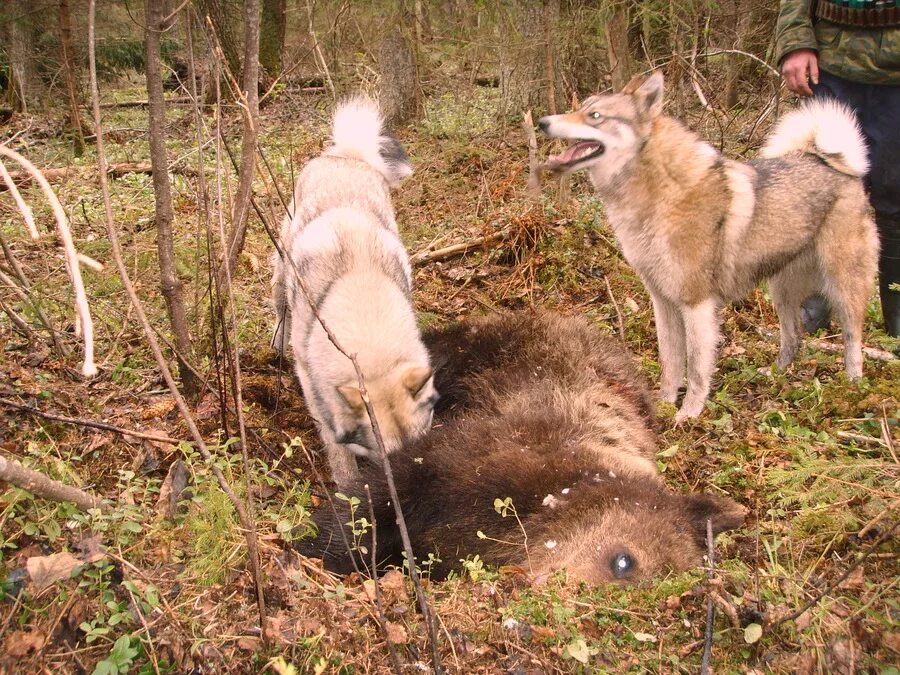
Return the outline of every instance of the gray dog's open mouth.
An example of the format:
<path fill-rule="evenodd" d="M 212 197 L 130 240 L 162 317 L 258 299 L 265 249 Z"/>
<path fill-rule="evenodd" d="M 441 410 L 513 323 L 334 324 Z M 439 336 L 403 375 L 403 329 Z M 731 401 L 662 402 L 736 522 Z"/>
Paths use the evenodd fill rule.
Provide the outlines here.
<path fill-rule="evenodd" d="M 605 150 L 604 144 L 599 141 L 591 140 L 589 141 L 579 141 L 572 144 L 561 153 L 557 155 L 551 155 L 548 159 L 547 164 L 559 167 L 566 166 L 570 166 L 601 155 Z"/>

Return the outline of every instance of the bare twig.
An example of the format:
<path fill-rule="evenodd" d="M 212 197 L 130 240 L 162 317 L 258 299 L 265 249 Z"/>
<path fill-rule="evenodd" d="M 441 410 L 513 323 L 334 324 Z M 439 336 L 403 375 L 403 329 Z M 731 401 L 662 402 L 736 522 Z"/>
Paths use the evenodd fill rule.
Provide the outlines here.
<path fill-rule="evenodd" d="M 40 186 L 52 208 L 56 221 L 58 234 L 62 242 L 66 260 L 66 267 L 74 288 L 77 325 L 83 333 L 84 345 L 84 359 L 81 372 L 88 377 L 95 375 L 98 371 L 94 362 L 93 324 L 80 271 L 80 265 L 65 212 L 56 195 L 43 175 L 28 159 L 0 143 L 0 155 L 13 159 L 23 167 Z"/>
<path fill-rule="evenodd" d="M 464 254 L 474 249 L 497 244 L 507 240 L 514 234 L 514 227 L 506 227 L 501 230 L 491 234 L 448 246 L 432 251 L 424 251 L 411 256 L 411 263 L 415 266 L 420 266 L 429 263 L 443 260 Z"/>
<path fill-rule="evenodd" d="M 79 426 L 98 429 L 155 442 L 164 443 L 177 446 L 183 441 L 165 436 L 132 430 L 101 422 L 77 418 L 72 418 L 43 411 L 33 407 L 3 398 L 0 398 L 1 405 L 34 415 L 46 419 Z"/>
<path fill-rule="evenodd" d="M 885 443 L 880 438 L 844 431 L 838 431 L 836 435 L 838 439 L 855 443 L 868 447 L 887 447 Z"/>
<path fill-rule="evenodd" d="M 624 343 L 625 337 L 624 319 L 617 301 L 612 291 L 608 277 L 604 274 L 604 280 L 607 290 L 609 299 L 613 305 L 616 312 L 618 333 L 620 338 Z"/>
<path fill-rule="evenodd" d="M 715 616 L 715 603 L 711 594 L 707 594 L 707 611 L 704 641 L 704 648 L 700 671 L 701 675 L 708 675 L 710 671 L 710 664 L 713 639 L 713 627 Z M 709 566 L 708 573 L 708 580 L 711 582 L 715 574 L 715 554 L 713 533 L 711 520 L 707 518 L 706 525 L 707 554 Z"/>
<path fill-rule="evenodd" d="M 541 191 L 540 184 L 540 175 L 537 154 L 537 141 L 534 126 L 532 111 L 529 110 L 524 113 L 522 124 L 528 141 L 529 173 L 526 188 L 526 193 L 529 198 L 536 200 L 540 198 Z"/>
<path fill-rule="evenodd" d="M 10 192 L 26 224 L 30 237 L 34 240 L 40 239 L 40 235 L 35 224 L 32 210 L 23 199 L 12 177 L 1 160 L 0 162 L 0 174 L 6 187 Z"/>
<path fill-rule="evenodd" d="M 845 351 L 843 345 L 830 342 L 823 339 L 814 339 L 809 341 L 809 344 L 816 349 L 822 351 L 841 354 Z M 871 359 L 886 362 L 894 361 L 897 357 L 886 351 L 872 347 L 864 346 L 862 349 L 864 355 Z"/>
<path fill-rule="evenodd" d="M 365 483 L 364 487 L 368 502 L 371 527 L 371 568 L 370 573 L 374 587 L 374 600 L 379 619 L 378 626 L 386 643 L 393 668 L 398 675 L 402 675 L 402 667 L 399 657 L 387 631 L 381 590 L 378 583 L 377 558 L 377 524 L 369 485 Z"/>
<path fill-rule="evenodd" d="M 87 511 L 91 509 L 106 509 L 101 500 L 89 494 L 78 488 L 64 484 L 51 478 L 40 472 L 27 468 L 16 460 L 0 454 L 0 479 L 30 492 L 45 499 L 60 502 L 72 502 L 82 510 Z"/>
<path fill-rule="evenodd" d="M 893 536 L 893 532 L 900 524 L 900 520 L 893 523 L 859 558 L 849 565 L 843 574 L 800 608 L 790 613 L 779 613 L 773 616 L 766 621 L 767 626 L 773 627 L 785 622 L 794 620 L 813 607 L 843 583 L 850 575 L 855 570 L 885 542 Z"/>
<path fill-rule="evenodd" d="M 266 619 L 262 573 L 260 569 L 256 531 L 243 503 L 236 495 L 212 456 L 174 379 L 131 281 L 122 257 L 121 248 L 114 222 L 110 197 L 99 104 L 99 92 L 97 82 L 95 48 L 95 0 L 89 0 L 88 27 L 88 48 L 91 96 L 96 140 L 96 148 L 107 230 L 115 263 L 124 287 L 132 303 L 159 368 L 201 456 L 206 460 L 221 489 L 227 495 L 237 514 L 243 529 L 248 548 L 248 560 L 258 591 L 257 597 L 261 628 L 265 632 Z"/>
<path fill-rule="evenodd" d="M 243 407 L 242 383 L 239 350 L 238 322 L 234 306 L 235 302 L 232 282 L 231 261 L 226 247 L 227 243 L 223 210 L 222 171 L 217 171 L 218 214 L 219 238 L 222 248 L 222 259 L 224 268 L 225 294 L 230 316 L 232 333 L 230 337 L 234 355 L 231 359 L 233 394 L 241 444 L 241 451 L 245 474 L 248 516 L 251 522 L 255 519 L 253 488 L 251 478 L 251 467 L 248 454 L 246 428 Z M 221 151 L 222 136 L 221 129 L 221 108 L 217 108 L 217 122 L 218 128 L 216 154 L 217 166 L 222 166 Z M 257 585 L 258 604 L 264 606 L 263 589 L 262 585 Z M 223 319 L 222 324 L 223 337 L 227 345 L 227 332 L 228 328 Z M 263 621 L 262 642 L 268 642 L 267 633 Z M 255 163 L 255 159 L 251 154 L 250 161 Z M 246 144 L 251 139 L 245 139 Z M 248 161 L 245 155 L 244 161 Z"/>
<path fill-rule="evenodd" d="M 335 87 L 333 82 L 325 59 L 320 46 L 318 38 L 315 32 L 313 18 L 313 8 L 310 0 L 306 0 L 306 4 L 308 24 L 308 32 L 314 44 L 314 51 L 318 64 L 322 69 L 332 97 L 335 97 Z"/>
<path fill-rule="evenodd" d="M 0 281 L 7 286 L 25 303 L 31 305 L 43 326 L 49 333 L 55 349 L 62 356 L 68 355 L 69 351 L 59 337 L 55 328 L 36 299 L 32 296 L 30 284 L 8 249 L 1 235 L 0 242 L 3 246 L 4 253 L 9 253 L 8 259 L 19 281 L 19 286 L 0 269 Z"/>
<path fill-rule="evenodd" d="M 71 178 L 82 180 L 93 176 L 96 172 L 96 167 L 73 166 L 42 169 L 42 174 L 47 181 L 56 181 Z M 125 162 L 107 165 L 107 172 L 110 177 L 117 178 L 134 173 L 149 174 L 153 171 L 150 162 Z M 168 166 L 166 171 L 192 177 L 196 171 L 193 167 L 185 166 L 179 166 L 176 161 Z M 26 171 L 14 171 L 9 174 L 14 183 L 20 185 L 32 181 L 33 175 Z M 8 190 L 8 184 L 0 184 L 0 190 Z"/>

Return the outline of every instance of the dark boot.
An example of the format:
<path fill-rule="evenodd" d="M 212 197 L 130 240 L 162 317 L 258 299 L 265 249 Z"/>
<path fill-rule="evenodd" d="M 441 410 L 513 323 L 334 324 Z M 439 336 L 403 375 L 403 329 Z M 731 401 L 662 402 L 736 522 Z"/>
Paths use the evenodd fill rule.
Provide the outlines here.
<path fill-rule="evenodd" d="M 885 330 L 891 337 L 900 337 L 900 290 L 891 290 L 890 285 L 900 286 L 900 217 L 880 217 L 876 215 L 881 241 L 881 250 L 879 264 L 879 287 Z"/>

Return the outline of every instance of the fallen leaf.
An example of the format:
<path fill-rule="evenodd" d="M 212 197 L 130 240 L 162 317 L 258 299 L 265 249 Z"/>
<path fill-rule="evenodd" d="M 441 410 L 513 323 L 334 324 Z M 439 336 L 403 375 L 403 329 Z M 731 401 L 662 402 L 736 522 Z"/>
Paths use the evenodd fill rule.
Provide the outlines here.
<path fill-rule="evenodd" d="M 165 416 L 175 408 L 176 402 L 170 395 L 153 399 L 141 412 L 141 416 L 143 420 L 159 419 Z"/>
<path fill-rule="evenodd" d="M 239 638 L 236 642 L 237 647 L 242 650 L 247 651 L 255 651 L 259 648 L 260 642 L 258 638 L 245 636 Z"/>
<path fill-rule="evenodd" d="M 174 518 L 180 498 L 188 483 L 189 473 L 183 461 L 178 459 L 171 465 L 160 489 L 159 497 L 154 508 L 161 516 L 170 519 Z"/>
<path fill-rule="evenodd" d="M 84 564 L 83 562 L 68 552 L 63 552 L 47 556 L 29 557 L 26 562 L 26 568 L 38 592 L 60 580 L 69 578 L 74 570 Z"/>
<path fill-rule="evenodd" d="M 634 638 L 640 642 L 649 642 L 654 643 L 657 641 L 657 637 L 652 634 L 640 632 L 634 632 Z"/>
<path fill-rule="evenodd" d="M 41 631 L 37 630 L 27 632 L 18 630 L 11 633 L 7 638 L 5 642 L 5 652 L 7 656 L 18 658 L 26 656 L 30 651 L 37 651 L 42 648 L 45 642 L 45 636 Z"/>
<path fill-rule="evenodd" d="M 837 587 L 843 589 L 858 589 L 862 587 L 864 583 L 864 572 L 863 565 L 860 565 L 851 572 L 850 575 Z"/>
<path fill-rule="evenodd" d="M 576 639 L 569 643 L 563 652 L 564 657 L 573 659 L 583 664 L 587 664 L 591 656 L 597 653 L 598 649 L 592 649 L 588 647 L 584 639 Z"/>
<path fill-rule="evenodd" d="M 401 572 L 397 570 L 391 570 L 379 579 L 378 583 L 385 597 L 386 602 L 391 603 L 408 601 L 408 597 L 405 578 Z"/>
<path fill-rule="evenodd" d="M 385 624 L 385 631 L 387 635 L 387 639 L 393 644 L 406 644 L 409 638 L 406 630 L 403 625 L 387 621 Z"/>
<path fill-rule="evenodd" d="M 533 636 L 540 639 L 548 639 L 556 637 L 556 631 L 550 627 L 535 625 L 531 625 L 531 631 Z"/>
<path fill-rule="evenodd" d="M 762 626 L 757 623 L 749 623 L 744 630 L 744 641 L 748 644 L 753 644 L 759 641 L 762 636 L 763 632 Z"/>

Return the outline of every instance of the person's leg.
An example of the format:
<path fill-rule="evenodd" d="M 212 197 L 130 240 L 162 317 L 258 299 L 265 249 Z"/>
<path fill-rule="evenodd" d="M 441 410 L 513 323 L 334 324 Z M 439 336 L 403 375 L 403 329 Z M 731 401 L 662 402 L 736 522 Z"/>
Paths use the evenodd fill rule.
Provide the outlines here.
<path fill-rule="evenodd" d="M 867 115 L 862 120 L 863 128 L 870 142 L 870 168 L 868 179 L 870 197 L 879 231 L 881 247 L 879 263 L 879 289 L 886 333 L 895 337 L 900 337 L 900 291 L 891 289 L 891 285 L 900 283 L 900 85 L 868 85 Z"/>
<path fill-rule="evenodd" d="M 850 81 L 820 70 L 820 82 L 813 86 L 814 96 L 818 98 L 829 98 L 838 100 L 848 106 L 856 113 L 864 132 L 871 154 L 872 142 L 867 123 L 870 117 L 874 117 L 869 94 L 870 85 Z M 802 322 L 806 332 L 813 333 L 830 325 L 831 317 L 831 309 L 825 297 L 820 294 L 814 294 L 802 302 Z M 869 180 L 867 176 L 866 183 L 869 188 Z"/>

